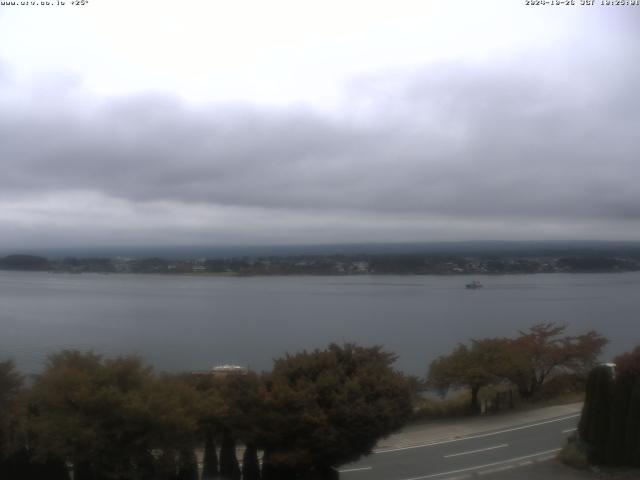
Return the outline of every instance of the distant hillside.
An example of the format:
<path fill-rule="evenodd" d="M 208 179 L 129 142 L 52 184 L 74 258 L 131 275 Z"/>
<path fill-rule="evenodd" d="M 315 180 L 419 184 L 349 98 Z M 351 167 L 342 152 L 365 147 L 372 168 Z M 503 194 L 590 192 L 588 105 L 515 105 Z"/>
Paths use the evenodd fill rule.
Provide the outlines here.
<path fill-rule="evenodd" d="M 10 255 L 0 259 L 0 269 L 13 270 L 20 270 L 37 271 L 46 270 L 50 267 L 47 259 L 43 257 L 31 255 Z"/>
<path fill-rule="evenodd" d="M 640 242 L 584 241 L 462 241 L 456 242 L 371 243 L 299 245 L 207 246 L 201 245 L 162 247 L 150 245 L 146 247 L 104 247 L 100 248 L 72 247 L 56 249 L 52 248 L 43 248 L 31 252 L 52 259 L 61 259 L 67 257 L 87 258 L 92 257 L 115 257 L 146 258 L 155 257 L 175 259 L 220 258 L 245 257 L 253 258 L 277 256 L 322 255 L 406 255 L 412 254 L 429 255 L 456 255 L 471 256 L 522 257 L 625 256 L 640 257 Z M 13 252 L 4 250 L 0 255 Z"/>

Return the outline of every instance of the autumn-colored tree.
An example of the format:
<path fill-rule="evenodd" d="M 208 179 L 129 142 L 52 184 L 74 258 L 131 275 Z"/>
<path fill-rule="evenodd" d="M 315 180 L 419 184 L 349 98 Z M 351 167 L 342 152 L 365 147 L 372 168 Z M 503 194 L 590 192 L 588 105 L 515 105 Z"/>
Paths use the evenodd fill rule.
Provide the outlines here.
<path fill-rule="evenodd" d="M 460 344 L 451 354 L 442 356 L 432 362 L 429 369 L 428 378 L 428 384 L 439 390 L 447 390 L 451 387 L 459 387 L 468 388 L 471 394 L 469 410 L 471 414 L 480 414 L 479 392 L 482 387 L 500 381 L 504 376 L 510 360 L 509 340 L 502 338 L 487 338 L 489 339 L 472 340 L 470 346 Z"/>
<path fill-rule="evenodd" d="M 349 343 L 342 346 L 332 344 L 327 349 L 288 355 L 275 361 L 273 370 L 266 380 L 261 394 L 264 398 L 261 445 L 265 448 L 263 479 L 279 478 L 283 480 L 311 472 L 327 478 L 331 468 L 356 459 L 371 452 L 377 441 L 402 426 L 412 412 L 410 384 L 405 377 L 393 369 L 394 355 L 384 351 L 380 347 L 364 348 Z"/>
<path fill-rule="evenodd" d="M 522 398 L 530 398 L 536 395 L 544 383 L 553 374 L 558 371 L 583 373 L 585 376 L 595 364 L 603 348 L 609 341 L 593 330 L 584 334 L 576 336 L 563 335 L 567 327 L 563 325 L 558 325 L 553 322 L 535 324 L 526 331 L 520 331 L 520 336 L 511 342 L 511 353 L 510 366 L 506 375 L 517 387 Z"/>
<path fill-rule="evenodd" d="M 149 367 L 145 366 L 137 356 L 107 359 L 89 352 L 65 351 L 49 357 L 45 370 L 32 386 L 30 422 L 33 440 L 39 455 L 50 455 L 68 460 L 74 464 L 77 478 L 142 480 L 150 477 L 150 454 L 155 451 L 185 448 L 192 441 L 196 423 L 193 407 L 197 402 L 197 394 L 182 382 L 170 376 L 156 378 Z"/>
<path fill-rule="evenodd" d="M 616 366 L 616 373 L 619 375 L 636 375 L 640 376 L 640 345 L 630 352 L 620 355 L 613 360 Z"/>

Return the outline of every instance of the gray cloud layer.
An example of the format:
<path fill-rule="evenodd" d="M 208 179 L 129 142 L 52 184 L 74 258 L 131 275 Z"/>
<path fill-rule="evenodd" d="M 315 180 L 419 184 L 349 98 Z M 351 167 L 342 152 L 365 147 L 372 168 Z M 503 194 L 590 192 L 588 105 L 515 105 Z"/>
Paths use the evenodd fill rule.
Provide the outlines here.
<path fill-rule="evenodd" d="M 233 104 L 191 107 L 168 95 L 159 94 L 98 101 L 77 93 L 72 80 L 50 80 L 20 97 L 0 94 L 0 157 L 4 174 L 0 176 L 0 201 L 19 202 L 43 195 L 77 191 L 90 192 L 134 206 L 160 202 L 178 208 L 240 208 L 282 212 L 292 216 L 312 213 L 317 222 L 338 225 L 335 219 L 362 215 L 372 218 L 365 235 L 375 234 L 374 218 L 379 218 L 381 230 L 386 219 L 409 217 L 416 221 L 443 220 L 439 238 L 446 237 L 446 219 L 475 226 L 487 222 L 476 237 L 499 238 L 505 230 L 491 230 L 491 224 L 539 224 L 539 238 L 557 236 L 543 225 L 567 225 L 566 237 L 635 237 L 640 233 L 632 223 L 640 220 L 639 162 L 640 142 L 640 67 L 633 59 L 640 58 L 638 37 L 628 17 L 614 24 L 618 32 L 614 38 L 583 36 L 558 49 L 529 50 L 516 57 L 495 58 L 490 62 L 447 61 L 407 71 L 390 72 L 353 79 L 342 115 L 331 115 L 304 108 L 272 109 Z M 0 84 L 15 92 L 9 72 L 0 65 Z M 335 230 L 332 240 L 349 240 Z M 277 226 L 286 237 L 287 224 Z M 304 228 L 293 220 L 290 229 Z M 471 229 L 462 235 L 473 238 Z"/>

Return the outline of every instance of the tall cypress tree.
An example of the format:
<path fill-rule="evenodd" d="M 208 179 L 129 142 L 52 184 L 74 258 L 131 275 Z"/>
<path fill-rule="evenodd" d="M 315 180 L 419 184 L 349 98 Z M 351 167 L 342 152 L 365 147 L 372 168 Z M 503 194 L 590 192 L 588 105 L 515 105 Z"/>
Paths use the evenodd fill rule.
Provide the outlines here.
<path fill-rule="evenodd" d="M 42 464 L 43 475 L 40 476 L 40 478 L 45 478 L 48 480 L 69 480 L 70 477 L 66 462 L 58 458 L 48 457 Z"/>
<path fill-rule="evenodd" d="M 635 379 L 632 375 L 626 374 L 621 374 L 615 379 L 612 394 L 613 396 L 611 410 L 611 417 L 606 445 L 606 464 L 613 466 L 622 465 L 626 463 L 625 440 L 627 434 L 629 410 L 630 406 L 632 392 L 634 387 Z"/>
<path fill-rule="evenodd" d="M 181 450 L 179 455 L 178 470 L 178 480 L 198 480 L 198 471 L 197 458 L 195 453 L 192 448 L 186 448 Z"/>
<path fill-rule="evenodd" d="M 203 464 L 202 480 L 214 480 L 219 478 L 218 457 L 217 457 L 215 441 L 213 432 L 206 432 L 205 442 Z"/>
<path fill-rule="evenodd" d="M 175 452 L 170 450 L 166 450 L 161 453 L 159 458 L 157 459 L 156 464 L 157 480 L 177 480 L 177 475 L 178 471 Z"/>
<path fill-rule="evenodd" d="M 4 459 L 1 473 L 4 475 L 1 479 L 29 480 L 35 476 L 38 472 L 34 463 L 32 463 L 32 458 L 28 449 L 24 448 L 20 448 Z"/>
<path fill-rule="evenodd" d="M 263 459 L 261 473 L 262 480 L 277 480 L 276 472 L 275 472 L 272 464 L 270 451 L 266 448 L 263 454 Z"/>
<path fill-rule="evenodd" d="M 240 480 L 241 476 L 241 472 L 236 455 L 236 444 L 229 430 L 226 427 L 223 431 L 223 436 L 220 457 L 220 477 L 225 480 Z"/>
<path fill-rule="evenodd" d="M 631 465 L 636 467 L 640 467 L 640 375 L 636 375 L 633 389 L 631 393 L 630 403 L 627 418 L 626 426 L 627 426 L 625 438 L 625 460 L 627 465 Z"/>
<path fill-rule="evenodd" d="M 260 470 L 257 452 L 257 447 L 253 444 L 247 444 L 243 457 L 243 463 L 242 476 L 243 480 L 260 480 Z"/>
<path fill-rule="evenodd" d="M 579 426 L 579 434 L 589 447 L 589 458 L 592 463 L 603 464 L 606 460 L 606 448 L 611 416 L 611 406 L 613 379 L 611 368 L 605 366 L 597 366 L 590 373 L 587 382 L 587 394 Z"/>
<path fill-rule="evenodd" d="M 94 480 L 96 474 L 93 467 L 89 462 L 83 461 L 78 461 L 80 462 L 75 462 L 74 467 L 74 480 Z"/>
<path fill-rule="evenodd" d="M 147 451 L 138 458 L 137 465 L 137 475 L 140 480 L 156 480 L 157 475 L 156 470 L 156 463 L 154 457 L 151 452 Z"/>

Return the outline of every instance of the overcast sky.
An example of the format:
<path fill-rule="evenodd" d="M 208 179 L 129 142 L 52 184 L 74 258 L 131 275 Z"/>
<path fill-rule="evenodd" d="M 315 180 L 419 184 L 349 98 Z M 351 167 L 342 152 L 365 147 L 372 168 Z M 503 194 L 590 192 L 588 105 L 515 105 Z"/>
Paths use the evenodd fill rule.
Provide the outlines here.
<path fill-rule="evenodd" d="M 350 1 L 92 0 L 85 6 L 0 6 L 0 249 L 50 247 L 216 245 L 465 240 L 544 240 L 567 239 L 640 240 L 640 6 L 526 6 L 524 0 Z"/>

